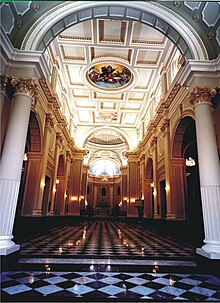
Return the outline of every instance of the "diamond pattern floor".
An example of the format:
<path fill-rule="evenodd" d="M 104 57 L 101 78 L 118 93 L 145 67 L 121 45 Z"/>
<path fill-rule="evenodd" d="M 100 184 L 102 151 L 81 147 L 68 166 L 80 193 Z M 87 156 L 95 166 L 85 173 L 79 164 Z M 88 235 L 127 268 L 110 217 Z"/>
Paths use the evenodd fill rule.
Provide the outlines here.
<path fill-rule="evenodd" d="M 105 302 L 117 300 L 136 301 L 177 301 L 181 300 L 196 301 L 220 301 L 220 278 L 213 275 L 195 274 L 180 274 L 176 273 L 171 275 L 166 273 L 150 273 L 144 272 L 140 273 L 132 272 L 121 272 L 111 268 L 110 266 L 106 266 L 104 270 L 94 266 L 90 267 L 88 271 L 76 272 L 60 272 L 46 271 L 42 272 L 38 271 L 32 272 L 21 271 L 15 272 L 3 272 L 1 276 L 2 294 L 3 301 L 17 301 L 28 302 L 37 300 L 41 301 L 62 300 L 59 302 L 68 301 L 79 301 L 96 302 L 101 300 Z"/>
<path fill-rule="evenodd" d="M 40 233 L 35 237 L 21 241 L 20 261 L 14 270 L 1 272 L 1 298 L 2 302 L 112 302 L 173 301 L 177 302 L 185 300 L 193 302 L 202 301 L 220 301 L 220 276 L 212 274 L 201 273 L 188 264 L 195 263 L 195 247 L 187 241 L 180 237 L 178 238 L 150 226 L 146 227 L 140 224 L 130 224 L 123 222 L 115 222 L 101 220 L 97 221 L 81 222 L 79 224 L 52 228 L 46 233 Z M 169 264 L 165 262 L 170 262 L 171 266 L 161 268 L 161 264 Z M 184 266 L 176 266 L 177 270 L 173 270 L 174 266 L 182 262 Z M 86 261 L 79 266 L 79 260 Z M 157 266 L 153 266 L 157 259 Z M 144 266 L 139 264 L 149 264 Z M 129 265 L 125 264 L 129 261 Z"/>

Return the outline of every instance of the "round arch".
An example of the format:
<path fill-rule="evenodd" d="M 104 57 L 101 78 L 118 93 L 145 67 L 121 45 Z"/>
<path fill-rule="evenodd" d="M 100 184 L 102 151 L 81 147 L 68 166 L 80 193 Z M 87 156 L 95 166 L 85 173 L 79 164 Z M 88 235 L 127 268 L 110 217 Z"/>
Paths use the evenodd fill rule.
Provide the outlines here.
<path fill-rule="evenodd" d="M 27 139 L 28 148 L 28 152 L 41 152 L 42 146 L 41 141 L 42 143 L 41 137 L 40 126 L 38 121 L 37 116 L 32 110 L 30 113 L 28 132 Z"/>
<path fill-rule="evenodd" d="M 172 153 L 171 151 L 172 157 L 178 158 L 182 158 L 183 156 L 183 149 L 182 144 L 185 134 L 186 131 L 189 125 L 194 122 L 194 118 L 190 116 L 183 116 L 185 117 L 181 117 L 180 121 L 178 121 L 178 122 L 175 129 L 173 134 L 172 145 Z"/>
<path fill-rule="evenodd" d="M 133 144 L 131 138 L 122 130 L 116 127 L 110 126 L 99 126 L 90 129 L 81 136 L 80 140 L 81 142 L 80 147 L 82 148 L 84 145 L 88 137 L 94 133 L 95 132 L 99 130 L 111 130 L 115 132 L 120 134 L 125 140 L 126 145 L 128 145 L 129 149 L 133 149 Z"/>
<path fill-rule="evenodd" d="M 153 162 L 152 158 L 148 158 L 146 162 L 145 173 L 145 178 L 148 179 L 153 179 Z"/>
<path fill-rule="evenodd" d="M 107 18 L 120 19 L 122 18 L 143 23 L 152 27 L 161 32 L 171 40 L 185 57 L 189 59 L 200 59 L 198 60 L 208 59 L 208 54 L 203 42 L 193 27 L 177 14 L 169 9 L 158 3 L 154 2 L 130 2 L 126 1 L 122 2 L 118 1 L 105 1 L 100 8 L 100 1 L 87 1 L 73 2 L 71 1 L 62 3 L 49 11 L 33 24 L 27 33 L 23 41 L 21 49 L 25 50 L 44 51 L 49 44 L 56 36 L 69 27 L 78 23 L 94 18 Z"/>

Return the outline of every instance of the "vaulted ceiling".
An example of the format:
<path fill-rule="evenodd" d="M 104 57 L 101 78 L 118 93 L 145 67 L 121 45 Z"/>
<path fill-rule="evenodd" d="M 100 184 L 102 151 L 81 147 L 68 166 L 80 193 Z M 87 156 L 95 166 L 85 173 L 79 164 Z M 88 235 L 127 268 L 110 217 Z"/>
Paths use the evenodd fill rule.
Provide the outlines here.
<path fill-rule="evenodd" d="M 2 2 L 0 7 L 2 18 L 1 24 L 12 43 L 14 47 L 26 51 L 38 51 L 43 52 L 52 75 L 52 67 L 55 63 L 59 72 L 55 89 L 61 101 L 64 92 L 67 103 L 61 102 L 62 112 L 67 117 L 67 121 L 73 120 L 75 129 L 75 142 L 84 147 L 90 151 L 88 159 L 107 158 L 123 163 L 125 151 L 136 146 L 141 139 L 148 123 L 156 111 L 161 98 L 162 89 L 161 78 L 164 71 L 169 73 L 168 78 L 172 80 L 177 72 L 182 59 L 213 59 L 219 55 L 220 45 L 220 7 L 219 2 L 164 1 L 139 1 L 135 2 L 113 1 L 20 1 L 18 2 Z M 109 65 L 114 72 L 108 73 L 102 72 Z M 129 75 L 129 79 L 121 81 Z M 105 76 L 109 79 L 104 81 Z M 93 128 L 93 132 L 88 131 Z"/>

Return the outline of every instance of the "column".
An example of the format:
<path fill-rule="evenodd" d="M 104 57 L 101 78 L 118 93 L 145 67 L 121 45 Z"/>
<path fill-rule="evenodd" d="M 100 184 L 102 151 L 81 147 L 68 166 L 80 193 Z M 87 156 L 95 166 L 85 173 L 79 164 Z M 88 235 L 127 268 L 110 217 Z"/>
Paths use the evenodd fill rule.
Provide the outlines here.
<path fill-rule="evenodd" d="M 144 199 L 144 195 L 145 191 L 144 192 L 145 184 L 145 155 L 142 155 L 140 161 L 140 172 L 141 184 L 141 188 L 142 196 L 140 196 L 140 199 Z"/>
<path fill-rule="evenodd" d="M 137 217 L 137 210 L 135 206 L 135 200 L 139 197 L 138 188 L 138 183 L 139 179 L 138 178 L 137 163 L 137 159 L 135 155 L 129 155 L 128 158 L 128 168 L 129 172 L 128 177 L 128 192 L 129 196 L 128 205 L 128 211 L 127 216 L 130 217 Z"/>
<path fill-rule="evenodd" d="M 175 219 L 175 215 L 171 198 L 170 188 L 171 180 L 170 172 L 171 170 L 170 162 L 171 158 L 171 150 L 170 141 L 171 143 L 170 136 L 170 123 L 168 119 L 165 119 L 161 131 L 164 131 L 164 157 L 165 167 L 165 171 L 166 181 L 165 179 L 166 185 L 165 189 L 166 191 L 166 199 L 167 209 L 166 218 L 167 220 L 171 220 Z M 179 204 L 179 199 L 178 202 Z"/>
<path fill-rule="evenodd" d="M 83 159 L 83 153 L 77 152 L 79 153 L 75 153 L 74 157 L 73 168 L 73 177 L 70 184 L 71 192 L 72 196 L 71 197 L 71 215 L 78 216 L 80 215 L 79 200 L 80 202 L 81 190 L 82 173 Z"/>
<path fill-rule="evenodd" d="M 66 206 L 68 195 L 67 196 L 68 188 L 68 181 L 70 174 L 71 157 L 70 152 L 68 151 L 66 151 L 66 158 L 65 171 L 64 188 L 64 202 L 62 206 L 61 207 L 61 213 L 59 214 L 64 215 L 65 215 Z"/>
<path fill-rule="evenodd" d="M 55 118 L 50 114 L 46 114 L 45 126 L 44 131 L 43 146 L 42 151 L 43 149 L 43 155 L 42 155 L 39 179 L 38 188 L 37 186 L 36 190 L 38 193 L 36 204 L 34 208 L 33 215 L 36 216 L 41 216 L 42 214 L 43 192 L 44 194 L 44 183 L 46 174 L 47 164 L 49 152 L 50 142 L 51 128 L 54 127 L 55 122 Z"/>
<path fill-rule="evenodd" d="M 128 175 L 127 168 L 128 167 L 123 167 L 122 165 L 121 170 L 121 193 L 122 205 L 122 209 L 124 213 L 127 213 L 127 198 L 128 200 L 127 193 L 127 178 L 128 180 L 127 175 Z"/>
<path fill-rule="evenodd" d="M 50 208 L 49 215 L 54 215 L 54 207 L 56 191 L 57 190 L 56 187 L 57 174 L 59 161 L 59 157 L 61 148 L 61 142 L 63 141 L 63 137 L 61 133 L 57 133 L 56 136 L 55 152 L 54 157 L 54 174 L 52 182 L 51 195 L 51 204 Z"/>
<path fill-rule="evenodd" d="M 17 78 L 7 79 L 7 83 L 14 92 L 14 98 L 12 111 L 10 116 L 2 154 L 1 162 L 0 183 L 1 200 L 0 203 L 1 223 L 0 236 L 0 255 L 7 255 L 15 251 L 19 250 L 19 245 L 16 245 L 12 240 L 13 236 L 12 234 L 19 190 L 25 146 L 30 113 L 32 101 L 32 98 L 36 95 L 37 87 L 33 79 Z"/>
<path fill-rule="evenodd" d="M 157 166 L 157 138 L 155 137 L 153 137 L 150 144 L 151 144 L 152 148 L 153 148 L 152 152 L 153 158 L 153 187 L 154 205 L 154 212 L 153 217 L 154 219 L 158 219 L 160 217 L 159 210 L 158 192 L 158 183 Z"/>
<path fill-rule="evenodd" d="M 86 207 L 85 202 L 87 199 L 86 192 L 87 192 L 86 188 L 87 189 L 88 170 L 88 165 L 83 165 L 82 177 L 81 188 L 80 205 L 80 211 L 85 211 Z"/>
<path fill-rule="evenodd" d="M 190 95 L 190 101 L 194 105 L 196 125 L 196 131 L 198 151 L 199 170 L 201 191 L 202 205 L 204 225 L 205 237 L 204 241 L 205 245 L 201 248 L 197 248 L 197 253 L 211 259 L 220 259 L 220 184 L 220 170 L 218 150 L 215 132 L 213 123 L 212 106 L 211 102 L 213 98 L 219 97 L 219 88 L 207 88 L 195 87 Z"/>

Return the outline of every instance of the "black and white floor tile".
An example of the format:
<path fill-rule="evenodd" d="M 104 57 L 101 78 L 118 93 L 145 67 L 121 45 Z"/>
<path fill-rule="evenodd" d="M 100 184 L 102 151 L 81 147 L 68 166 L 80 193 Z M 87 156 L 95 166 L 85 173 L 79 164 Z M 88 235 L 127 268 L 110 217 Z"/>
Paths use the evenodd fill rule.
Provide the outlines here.
<path fill-rule="evenodd" d="M 2 302 L 11 301 L 29 302 L 38 300 L 41 301 L 56 301 L 62 298 L 62 301 L 79 301 L 96 302 L 101 300 L 107 302 L 124 300 L 131 301 L 180 301 L 184 300 L 191 301 L 220 301 L 220 278 L 213 275 L 203 274 L 178 274 L 135 272 L 122 272 L 115 270 L 113 272 L 111 266 L 106 266 L 105 270 L 99 271 L 92 264 L 87 271 L 75 272 L 59 272 L 48 271 L 47 268 L 43 271 L 29 271 L 3 272 L 1 275 Z"/>

